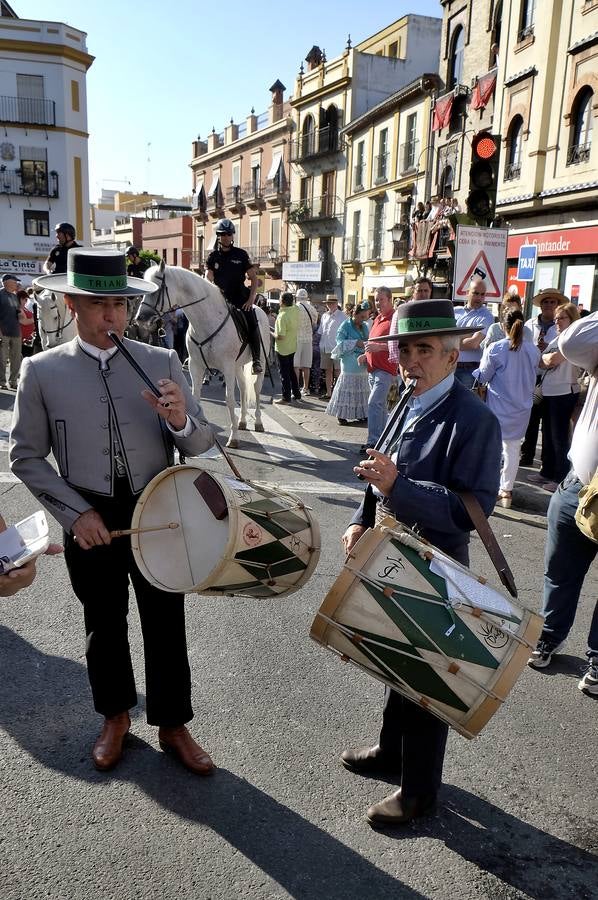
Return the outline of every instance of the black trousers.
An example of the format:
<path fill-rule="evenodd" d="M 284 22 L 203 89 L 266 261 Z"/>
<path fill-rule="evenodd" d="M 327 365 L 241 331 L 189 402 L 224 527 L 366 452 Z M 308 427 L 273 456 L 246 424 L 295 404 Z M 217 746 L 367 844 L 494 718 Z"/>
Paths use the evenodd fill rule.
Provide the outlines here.
<path fill-rule="evenodd" d="M 382 727 L 379 739 L 379 745 L 383 753 L 391 756 L 401 770 L 401 791 L 403 796 L 408 797 L 436 794 L 441 786 L 443 765 L 449 726 L 417 704 L 409 700 L 394 690 L 386 688 Z"/>
<path fill-rule="evenodd" d="M 544 398 L 540 402 L 533 405 L 530 412 L 530 417 L 520 453 L 523 458 L 533 461 L 535 456 L 539 433 L 540 426 L 544 413 Z M 543 432 L 542 437 L 543 441 L 541 455 L 542 462 L 544 462 L 545 453 L 544 444 L 547 439 Z"/>
<path fill-rule="evenodd" d="M 115 538 L 110 545 L 82 550 L 70 535 L 65 535 L 65 558 L 73 590 L 83 606 L 86 635 L 86 656 L 89 679 L 96 711 L 107 718 L 136 706 L 137 696 L 128 638 L 129 579 L 133 585 L 139 611 L 144 646 L 147 720 L 150 725 L 178 726 L 192 719 L 190 670 L 186 645 L 184 595 L 161 591 L 150 584 L 139 571 L 132 554 L 129 537 Z M 137 497 L 130 492 L 127 479 L 117 479 L 114 498 L 108 498 L 91 493 L 80 492 L 102 517 L 108 529 L 129 528 Z"/>
<path fill-rule="evenodd" d="M 281 380 L 282 398 L 287 401 L 291 401 L 291 395 L 296 399 L 301 399 L 301 394 L 293 364 L 294 358 L 294 353 L 283 355 L 277 352 L 277 356 Z"/>

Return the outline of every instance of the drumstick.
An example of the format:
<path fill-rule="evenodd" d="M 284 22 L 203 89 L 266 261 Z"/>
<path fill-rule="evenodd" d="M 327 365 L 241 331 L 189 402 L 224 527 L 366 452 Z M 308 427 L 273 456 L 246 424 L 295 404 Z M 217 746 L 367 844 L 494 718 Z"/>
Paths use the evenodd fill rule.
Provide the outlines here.
<path fill-rule="evenodd" d="M 417 385 L 417 379 L 410 379 L 407 383 L 404 391 L 388 419 L 387 423 L 383 431 L 373 449 L 380 450 L 389 435 L 393 435 L 394 430 L 398 424 L 407 403 Z M 359 480 L 365 480 L 364 475 L 358 474 L 357 476 Z"/>
<path fill-rule="evenodd" d="M 129 363 L 152 392 L 156 398 L 162 400 L 162 395 L 157 387 L 153 383 L 142 368 L 137 362 L 121 340 L 113 331 L 107 331 L 108 336 L 113 342 Z M 161 404 L 164 409 L 170 408 L 170 404 L 166 402 Z"/>
<path fill-rule="evenodd" d="M 121 340 L 113 331 L 107 331 L 109 337 L 148 387 L 157 398 L 161 400 L 162 396 L 156 385 L 154 385 L 145 372 L 137 362 Z M 240 481 L 244 481 L 243 477 L 224 448 L 215 436 L 214 441 L 231 469 L 236 478 Z M 171 405 L 168 403 L 162 403 L 163 408 L 168 409 Z"/>
<path fill-rule="evenodd" d="M 170 523 L 163 525 L 133 529 L 126 529 L 114 530 L 110 532 L 111 538 L 114 538 L 131 535 L 170 529 L 178 529 L 181 525 L 177 522 L 170 522 Z"/>

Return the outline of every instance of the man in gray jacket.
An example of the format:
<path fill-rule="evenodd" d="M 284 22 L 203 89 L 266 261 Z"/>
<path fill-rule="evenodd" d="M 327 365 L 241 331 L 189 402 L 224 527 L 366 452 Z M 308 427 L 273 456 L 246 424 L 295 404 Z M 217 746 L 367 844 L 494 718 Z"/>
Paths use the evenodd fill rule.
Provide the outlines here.
<path fill-rule="evenodd" d="M 63 293 L 76 322 L 78 336 L 71 342 L 25 360 L 16 400 L 10 451 L 11 469 L 65 529 L 65 557 L 73 589 L 83 606 L 86 631 L 86 655 L 94 705 L 105 721 L 92 753 L 95 767 L 105 771 L 118 763 L 130 724 L 129 710 L 138 702 L 127 636 L 128 588 L 129 576 L 136 594 L 144 640 L 148 723 L 159 726 L 160 745 L 196 774 L 209 774 L 214 766 L 209 756 L 192 738 L 185 725 L 193 716 L 184 619 L 184 595 L 162 592 L 145 580 L 133 560 L 129 538 L 111 539 L 110 530 L 129 528 L 139 494 L 156 474 L 173 463 L 175 446 L 187 456 L 196 456 L 213 445 L 213 434 L 185 381 L 176 352 L 127 341 L 131 354 L 161 392 L 160 400 L 143 387 L 143 382 L 111 340 L 109 331 L 122 338 L 127 322 L 127 297 L 154 292 L 153 284 L 126 275 L 126 256 L 116 251 L 98 251 L 75 248 L 69 251 L 67 273 L 38 278 L 37 286 Z M 59 472 L 47 460 L 51 451 Z"/>

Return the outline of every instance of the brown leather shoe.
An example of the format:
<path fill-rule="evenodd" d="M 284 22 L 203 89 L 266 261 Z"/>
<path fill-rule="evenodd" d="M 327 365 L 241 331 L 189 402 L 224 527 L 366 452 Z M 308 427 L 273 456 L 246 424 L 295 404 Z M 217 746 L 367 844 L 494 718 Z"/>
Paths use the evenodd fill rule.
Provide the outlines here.
<path fill-rule="evenodd" d="M 203 775 L 213 774 L 214 765 L 209 755 L 193 738 L 185 726 L 173 727 L 159 727 L 159 743 L 162 750 L 175 756 L 188 769 L 196 774 Z"/>
<path fill-rule="evenodd" d="M 351 771 L 364 775 L 380 773 L 400 773 L 400 767 L 395 760 L 383 753 L 380 747 L 376 746 L 345 750 L 340 757 L 343 766 Z"/>
<path fill-rule="evenodd" d="M 125 711 L 112 717 L 105 718 L 103 728 L 94 746 L 92 753 L 92 757 L 96 770 L 107 771 L 113 768 L 119 761 L 122 755 L 124 739 L 129 731 L 131 723 L 129 713 Z"/>
<path fill-rule="evenodd" d="M 403 797 L 400 789 L 377 803 L 370 806 L 366 813 L 368 822 L 373 827 L 392 827 L 407 824 L 416 818 L 423 816 L 434 811 L 436 804 L 436 795 L 432 794 L 415 797 Z"/>

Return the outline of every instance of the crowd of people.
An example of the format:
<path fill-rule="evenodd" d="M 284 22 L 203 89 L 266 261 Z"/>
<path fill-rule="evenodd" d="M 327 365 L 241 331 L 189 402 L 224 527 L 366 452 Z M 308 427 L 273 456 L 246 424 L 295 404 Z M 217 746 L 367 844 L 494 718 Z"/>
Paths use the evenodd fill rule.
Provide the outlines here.
<path fill-rule="evenodd" d="M 580 321 L 576 306 L 555 290 L 541 291 L 533 300 L 541 312 L 525 323 L 518 297 L 504 297 L 497 323 L 485 305 L 486 285 L 481 278 L 472 279 L 464 308 L 432 297 L 432 282 L 419 277 L 409 300 L 394 308 L 391 290 L 380 286 L 372 299 L 341 310 L 336 295 L 327 296 L 321 317 L 305 291 L 283 293 L 271 328 L 282 387 L 279 404 L 302 403 L 311 391 L 328 404 L 322 411 L 343 426 L 353 421 L 369 427 L 355 472 L 367 485 L 363 500 L 341 539 L 347 555 L 379 514 L 392 514 L 463 565 L 467 565 L 469 536 L 474 526 L 461 494 L 473 495 L 486 517 L 498 502 L 510 506 L 518 465 L 533 458 L 542 426 L 542 466 L 535 482 L 550 492 L 543 600 L 544 628 L 528 665 L 545 669 L 562 647 L 572 626 L 585 576 L 598 551 L 598 537 L 587 537 L 575 524 L 579 492 L 593 480 L 598 467 L 598 312 Z M 150 480 L 173 462 L 174 449 L 192 457 L 207 451 L 215 437 L 172 349 L 134 344 L 139 363 L 158 387 L 159 396 L 140 390 L 110 334 L 125 335 L 129 298 L 157 291 L 157 286 L 127 272 L 124 253 L 87 250 L 71 245 L 67 267 L 59 252 L 52 274 L 36 278 L 36 287 L 61 292 L 77 326 L 74 341 L 25 360 L 18 386 L 10 453 L 11 469 L 64 528 L 66 561 L 73 590 L 83 606 L 87 664 L 94 705 L 104 722 L 91 754 L 97 770 L 108 771 L 120 762 L 137 697 L 127 634 L 129 578 L 136 594 L 144 640 L 148 723 L 157 726 L 160 746 L 196 775 L 211 775 L 215 764 L 186 728 L 193 715 L 182 594 L 163 592 L 142 578 L 127 541 L 113 541 L 113 530 L 128 528 L 137 499 Z M 449 725 L 390 687 L 386 694 L 379 739 L 376 745 L 343 751 L 342 765 L 358 774 L 394 773 L 400 788 L 370 807 L 366 817 L 373 827 L 397 827 L 433 811 L 440 786 Z M 262 371 L 254 327 L 257 287 L 248 255 L 233 246 L 230 220 L 221 220 L 219 245 L 208 261 L 208 276 L 244 315 L 255 373 Z M 588 635 L 588 666 L 578 685 L 585 694 L 598 695 L 598 603 Z M 410 382 L 415 385 L 391 441 L 382 441 L 390 392 Z M 12 576 L 0 576 L 0 596 L 31 582 L 35 569 Z M 20 305 L 10 277 L 4 279 L 20 337 Z M 8 340 L 2 357 L 15 384 Z M 58 469 L 46 459 L 52 450 Z"/>

